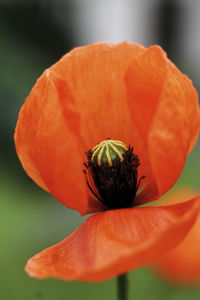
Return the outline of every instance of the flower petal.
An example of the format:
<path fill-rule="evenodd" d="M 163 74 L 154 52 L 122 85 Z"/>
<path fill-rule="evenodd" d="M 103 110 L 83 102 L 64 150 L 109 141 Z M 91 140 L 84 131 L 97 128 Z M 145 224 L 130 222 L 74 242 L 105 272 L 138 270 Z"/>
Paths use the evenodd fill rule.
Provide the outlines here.
<path fill-rule="evenodd" d="M 200 197 L 175 205 L 163 207 L 141 207 L 130 209 L 113 210 L 90 216 L 87 221 L 68 237 L 61 242 L 39 253 L 29 260 L 26 266 L 26 270 L 30 276 L 39 278 L 54 277 L 69 280 L 98 281 L 104 280 L 123 273 L 152 262 L 165 252 L 173 247 L 182 240 L 195 221 L 200 205 Z"/>
<path fill-rule="evenodd" d="M 149 147 L 149 152 L 153 172 L 159 192 L 159 197 L 168 191 L 175 183 L 183 170 L 187 156 L 192 146 L 193 148 L 198 132 L 199 134 L 199 123 L 200 113 L 197 94 L 189 79 L 185 76 L 186 85 L 181 81 L 177 75 L 177 68 L 170 63 L 168 67 L 168 75 L 162 93 L 159 105 L 156 112 L 149 135 L 149 139 L 148 143 Z M 191 96 L 187 97 L 189 93 Z M 173 120 L 170 123 L 169 120 Z"/>
<path fill-rule="evenodd" d="M 69 207 L 77 210 L 82 213 L 100 211 L 104 209 L 101 204 L 89 195 L 89 201 L 86 200 L 87 189 L 82 172 L 84 158 L 84 153 L 101 141 L 109 137 L 121 140 L 127 144 L 134 145 L 136 153 L 146 153 L 144 145 L 133 125 L 127 105 L 124 77 L 129 64 L 133 58 L 145 50 L 143 46 L 126 42 L 116 45 L 105 43 L 99 43 L 74 49 L 49 69 L 43 73 L 25 103 L 19 115 L 15 136 L 16 149 L 25 170 L 39 185 L 52 193 L 60 202 Z M 139 170 L 140 177 L 145 167 L 145 174 L 149 173 L 149 164 L 145 159 L 145 154 L 142 158 L 142 165 Z"/>
<path fill-rule="evenodd" d="M 137 55 L 144 52 L 145 48 L 141 45 L 125 42 L 116 45 L 107 43 L 98 43 L 75 49 L 65 56 L 56 64 L 52 67 L 52 71 L 56 73 L 67 82 L 73 94 L 77 111 L 80 113 L 80 126 L 81 134 L 85 147 L 85 151 L 93 147 L 101 141 L 109 137 L 113 139 L 122 140 L 126 145 L 133 144 L 135 147 L 143 141 L 138 140 L 138 134 L 133 125 L 127 105 L 126 100 L 126 92 L 124 78 L 125 74 L 130 63 Z"/>
<path fill-rule="evenodd" d="M 193 87 L 192 82 L 187 76 L 179 71 L 173 63 L 170 63 L 169 67 L 170 71 L 170 77 L 172 73 L 173 75 L 172 77 L 176 78 L 176 79 L 180 86 L 183 92 L 184 96 L 184 100 L 186 107 L 187 118 L 187 123 L 188 129 L 190 132 L 189 145 L 188 149 L 188 153 L 191 152 L 195 145 L 199 135 L 200 129 L 200 109 L 199 105 L 198 96 L 196 89 Z"/>
<path fill-rule="evenodd" d="M 136 200 L 137 204 L 145 203 L 154 199 L 158 193 L 156 183 L 152 173 L 151 158 L 148 149 L 148 137 L 152 122 L 155 115 L 167 74 L 167 60 L 164 51 L 158 46 L 152 46 L 144 52 L 133 59 L 128 70 L 126 75 L 127 101 L 132 117 L 133 123 L 138 132 L 140 137 L 143 141 L 144 146 L 142 150 L 139 154 L 142 164 L 142 175 L 146 175 L 146 183 L 144 180 L 144 186 L 142 192 L 137 196 Z M 146 165 L 151 166 L 147 169 L 144 169 Z"/>
<path fill-rule="evenodd" d="M 98 43 L 90 45 L 84 47 L 76 48 L 66 55 L 57 63 L 51 69 L 67 82 L 73 94 L 77 110 L 80 114 L 81 130 L 81 135 L 85 144 L 85 149 L 87 150 L 93 147 L 101 141 L 109 137 L 123 141 L 128 144 L 133 142 L 134 130 L 125 99 L 126 96 L 125 91 L 124 76 L 130 63 L 134 57 L 143 52 L 145 48 L 138 44 L 124 42 L 116 45 L 108 43 Z"/>
<path fill-rule="evenodd" d="M 76 109 L 80 114 L 80 132 L 84 146 L 85 151 L 89 150 L 101 141 L 109 137 L 113 139 L 121 140 L 127 145 L 133 145 L 135 153 L 139 156 L 141 164 L 139 168 L 139 177 L 144 175 L 147 177 L 141 183 L 141 187 L 146 184 L 147 188 L 145 190 L 146 195 L 151 199 L 156 193 L 156 186 L 152 177 L 151 166 L 143 137 L 141 137 L 138 130 L 132 120 L 126 99 L 127 97 L 125 81 L 125 75 L 131 62 L 137 62 L 137 57 L 145 52 L 145 48 L 141 45 L 124 42 L 116 45 L 107 43 L 99 43 L 75 49 L 65 56 L 56 64 L 50 69 L 61 77 L 69 86 L 73 94 Z M 140 106 L 140 115 L 144 115 L 144 111 L 148 111 L 148 108 Z M 150 188 L 146 181 L 153 182 Z M 142 102 L 139 97 L 138 102 Z M 144 72 L 148 71 L 145 68 Z"/>
<path fill-rule="evenodd" d="M 82 214 L 88 212 L 88 200 L 85 181 L 83 174 L 83 160 L 80 154 L 85 152 L 81 147 L 81 141 L 74 133 L 78 134 L 80 126 L 79 115 L 73 109 L 73 98 L 66 83 L 61 80 L 54 72 L 47 70 L 41 77 L 32 91 L 21 111 L 18 123 L 16 128 L 15 139 L 17 152 L 27 172 L 40 186 L 44 187 L 62 203 L 67 206 L 78 211 Z"/>
<path fill-rule="evenodd" d="M 157 194 L 154 198 L 158 198 L 171 188 L 178 178 L 183 168 L 189 151 L 194 146 L 199 130 L 200 113 L 197 94 L 190 80 L 177 69 L 167 58 L 163 50 L 157 46 L 152 46 L 134 59 L 126 75 L 127 93 L 127 100 L 134 124 L 143 140 L 146 147 L 145 149 L 151 165 L 152 174 L 149 178 L 149 184 L 144 189 L 137 199 L 138 204 L 154 200 L 146 197 L 147 193 L 146 189 L 157 190 Z"/>
<path fill-rule="evenodd" d="M 23 166 L 29 176 L 40 186 L 44 189 L 48 191 L 48 189 L 41 175 L 37 165 L 35 152 L 34 145 L 34 140 L 36 133 L 39 121 L 39 117 L 42 112 L 42 108 L 43 102 L 41 101 L 46 91 L 47 82 L 43 80 L 38 80 L 30 94 L 25 103 L 22 107 L 20 111 L 15 131 L 15 135 L 14 135 L 16 151 Z"/>
<path fill-rule="evenodd" d="M 161 48 L 154 46 L 146 50 L 141 45 L 124 42 L 116 45 L 105 43 L 98 43 L 74 49 L 44 73 L 37 82 L 19 114 L 15 135 L 16 149 L 24 168 L 32 179 L 36 181 L 40 186 L 49 191 L 61 202 L 68 207 L 78 210 L 82 214 L 104 210 L 103 206 L 89 194 L 82 171 L 83 163 L 85 159 L 84 153 L 101 141 L 109 137 L 113 139 L 121 140 L 127 144 L 131 144 L 140 158 L 139 177 L 145 175 L 146 177 L 141 184 L 142 189 L 136 198 L 136 204 L 140 204 L 157 198 L 169 189 L 177 179 L 183 167 L 186 156 L 195 143 L 199 126 L 199 113 L 196 93 L 189 80 L 177 70 L 167 58 Z M 174 123 L 168 120 L 174 119 Z"/>

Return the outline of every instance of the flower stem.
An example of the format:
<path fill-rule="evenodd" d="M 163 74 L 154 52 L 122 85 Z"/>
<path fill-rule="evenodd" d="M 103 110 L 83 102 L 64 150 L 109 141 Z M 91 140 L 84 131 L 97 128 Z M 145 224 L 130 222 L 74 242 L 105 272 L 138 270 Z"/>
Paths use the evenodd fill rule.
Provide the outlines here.
<path fill-rule="evenodd" d="M 119 275 L 117 278 L 117 286 L 118 300 L 128 300 L 128 273 L 124 273 L 126 274 Z"/>

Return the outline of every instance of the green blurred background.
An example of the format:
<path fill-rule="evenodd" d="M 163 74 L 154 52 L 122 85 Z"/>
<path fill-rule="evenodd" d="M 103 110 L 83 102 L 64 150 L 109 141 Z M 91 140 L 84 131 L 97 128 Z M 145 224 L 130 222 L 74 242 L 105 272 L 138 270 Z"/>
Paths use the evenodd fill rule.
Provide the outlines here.
<path fill-rule="evenodd" d="M 29 92 L 37 79 L 43 71 L 73 47 L 101 40 L 116 42 L 128 40 L 142 43 L 146 46 L 155 43 L 162 45 L 172 60 L 178 65 L 181 70 L 189 75 L 198 89 L 200 62 L 199 22 L 200 2 L 194 0 L 188 1 L 150 0 L 105 0 L 99 1 L 85 0 L 50 0 L 30 1 L 10 0 L 4 1 L 0 0 L 0 140 L 0 209 L 1 213 L 0 224 L 0 300 L 14 300 L 41 299 L 46 300 L 61 299 L 116 299 L 116 288 L 114 279 L 102 283 L 90 284 L 75 282 L 67 282 L 51 279 L 41 281 L 30 278 L 24 273 L 24 267 L 26 260 L 41 250 L 63 239 L 85 220 L 79 215 L 63 206 L 50 195 L 40 189 L 27 177 L 16 157 L 13 140 L 13 134 L 19 110 Z M 171 285 L 155 275 L 147 268 L 143 268 L 130 273 L 131 299 L 190 299 L 200 299 L 200 291 L 199 287 Z M 186 166 L 176 186 L 187 186 L 199 188 L 199 182 L 200 157 L 199 142 L 187 161 Z"/>

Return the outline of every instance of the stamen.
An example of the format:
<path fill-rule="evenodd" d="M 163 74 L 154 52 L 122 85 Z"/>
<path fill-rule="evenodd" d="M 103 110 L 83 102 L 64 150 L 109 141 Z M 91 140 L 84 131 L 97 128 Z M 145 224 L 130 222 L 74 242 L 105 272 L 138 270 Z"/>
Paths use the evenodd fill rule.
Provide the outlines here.
<path fill-rule="evenodd" d="M 88 187 L 94 196 L 101 202 L 110 209 L 122 208 L 129 207 L 134 205 L 134 199 L 142 179 L 146 176 L 142 176 L 138 182 L 138 173 L 137 169 L 140 164 L 138 156 L 133 153 L 133 148 L 129 145 L 128 150 L 124 142 L 108 139 L 103 141 L 93 148 L 93 150 L 89 150 L 86 154 L 88 162 L 84 163 L 85 169 L 86 180 Z"/>

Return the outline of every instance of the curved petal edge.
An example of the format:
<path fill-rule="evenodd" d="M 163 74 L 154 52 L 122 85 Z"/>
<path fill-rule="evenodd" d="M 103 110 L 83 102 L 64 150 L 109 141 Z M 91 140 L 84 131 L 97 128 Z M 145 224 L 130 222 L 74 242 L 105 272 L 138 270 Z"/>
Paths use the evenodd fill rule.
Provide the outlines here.
<path fill-rule="evenodd" d="M 28 261 L 25 269 L 30 276 L 40 278 L 54 277 L 66 280 L 77 280 L 94 282 L 104 280 L 153 262 L 160 256 L 174 247 L 182 240 L 193 225 L 196 219 L 200 206 L 200 196 L 188 201 L 173 205 L 158 207 L 140 207 L 129 209 L 112 210 L 90 216 L 80 227 L 65 239 L 59 243 L 40 252 Z"/>

